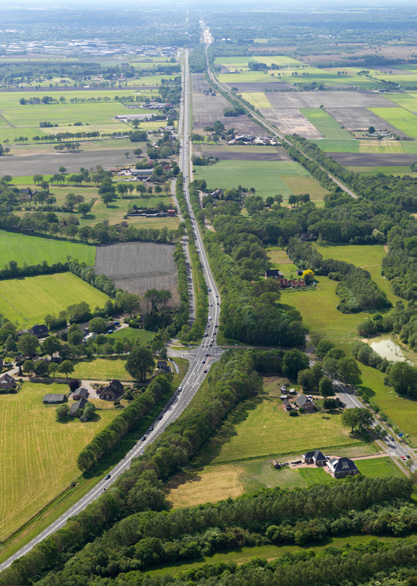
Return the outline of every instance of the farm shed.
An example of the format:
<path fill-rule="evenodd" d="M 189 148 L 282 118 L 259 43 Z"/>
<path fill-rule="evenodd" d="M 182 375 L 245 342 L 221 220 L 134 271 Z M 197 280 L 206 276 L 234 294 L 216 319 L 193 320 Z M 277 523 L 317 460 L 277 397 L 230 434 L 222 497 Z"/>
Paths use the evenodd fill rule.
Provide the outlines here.
<path fill-rule="evenodd" d="M 46 394 L 43 399 L 43 403 L 46 404 L 60 404 L 68 401 L 67 395 L 63 394 Z"/>
<path fill-rule="evenodd" d="M 73 404 L 70 408 L 69 412 L 69 416 L 74 417 L 78 417 L 80 413 L 81 410 L 84 409 L 85 405 L 88 403 L 87 399 L 83 398 L 80 399 L 80 400 Z"/>

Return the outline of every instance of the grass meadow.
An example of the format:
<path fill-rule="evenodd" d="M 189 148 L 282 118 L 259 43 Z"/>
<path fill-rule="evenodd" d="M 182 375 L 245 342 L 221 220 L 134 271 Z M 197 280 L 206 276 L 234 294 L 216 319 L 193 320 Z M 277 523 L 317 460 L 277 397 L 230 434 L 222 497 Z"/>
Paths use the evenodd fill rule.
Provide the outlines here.
<path fill-rule="evenodd" d="M 15 233 L 0 231 L 0 258 L 6 263 L 11 260 L 16 261 L 21 268 L 25 262 L 27 265 L 34 265 L 46 261 L 50 264 L 57 262 L 66 262 L 68 256 L 81 262 L 85 262 L 89 266 L 94 265 L 95 261 L 96 247 L 82 244 Z"/>
<path fill-rule="evenodd" d="M 205 564 L 220 564 L 233 562 L 239 565 L 250 562 L 254 558 L 271 560 L 279 558 L 289 554 L 296 554 L 302 552 L 308 556 L 308 552 L 315 552 L 318 557 L 330 547 L 339 548 L 348 545 L 354 546 L 363 545 L 371 541 L 375 541 L 387 543 L 394 543 L 394 541 L 398 541 L 398 537 L 384 537 L 368 535 L 355 535 L 344 537 L 332 537 L 327 539 L 320 545 L 316 545 L 312 547 L 291 545 L 265 545 L 249 547 L 242 547 L 226 550 L 211 555 L 207 555 L 195 561 L 184 562 L 180 562 L 146 572 L 151 577 L 162 577 L 168 575 L 176 576 L 179 572 L 192 570 L 196 570 Z M 411 544 L 415 542 L 417 535 L 412 534 L 407 537 L 407 541 Z"/>
<path fill-rule="evenodd" d="M 359 460 L 356 461 L 356 464 L 362 474 L 366 476 L 371 477 L 387 478 L 392 476 L 396 476 L 403 477 L 403 475 L 399 469 L 390 457 L 383 457 L 381 458 L 374 458 Z"/>
<path fill-rule="evenodd" d="M 86 301 L 94 311 L 96 306 L 102 307 L 109 298 L 106 294 L 102 293 L 70 272 L 50 275 L 43 275 L 3 281 L 0 293 L 0 312 L 20 328 L 29 328 L 38 323 L 42 323 L 46 314 L 57 314 L 71 305 Z"/>
<path fill-rule="evenodd" d="M 48 385 L 25 383 L 18 394 L 7 394 L 0 397 L 2 407 L 0 413 L 0 541 L 5 539 L 55 498 L 80 476 L 80 472 L 76 464 L 77 456 L 84 446 L 119 413 L 115 410 L 100 411 L 97 420 L 83 424 L 77 419 L 64 423 L 56 422 L 55 407 L 42 405 L 43 395 L 47 393 L 62 393 L 67 391 L 67 386 L 55 384 Z"/>
<path fill-rule="evenodd" d="M 292 194 L 291 190 L 283 180 L 281 176 L 293 176 L 310 177 L 307 171 L 298 163 L 291 161 L 250 161 L 229 160 L 225 161 L 221 161 L 211 166 L 195 168 L 194 174 L 197 179 L 205 179 L 209 189 L 220 187 L 227 189 L 241 185 L 248 188 L 254 187 L 257 195 L 264 197 L 271 195 L 281 194 L 286 199 Z"/>
<path fill-rule="evenodd" d="M 322 108 L 301 108 L 300 111 L 319 131 L 326 139 L 351 139 L 352 135 L 346 130 L 341 128 L 338 122 Z"/>

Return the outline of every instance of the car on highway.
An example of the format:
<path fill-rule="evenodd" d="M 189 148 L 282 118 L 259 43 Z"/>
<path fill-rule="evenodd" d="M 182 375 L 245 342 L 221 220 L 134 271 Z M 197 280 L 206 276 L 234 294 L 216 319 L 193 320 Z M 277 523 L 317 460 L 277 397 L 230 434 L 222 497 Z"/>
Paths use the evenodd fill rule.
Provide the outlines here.
<path fill-rule="evenodd" d="M 204 373 L 207 373 L 209 371 L 206 369 L 204 369 Z"/>
<path fill-rule="evenodd" d="M 163 416 L 161 413 L 160 415 L 158 415 L 157 419 L 160 420 L 162 420 Z"/>
<path fill-rule="evenodd" d="M 403 455 L 401 455 L 401 459 L 404 461 L 406 461 L 406 457 Z"/>
<path fill-rule="evenodd" d="M 107 474 L 105 477 L 106 481 L 107 480 L 111 478 L 111 474 Z"/>
<path fill-rule="evenodd" d="M 143 436 L 141 439 L 141 441 L 145 441 L 147 439 L 146 436 Z"/>
<path fill-rule="evenodd" d="M 177 390 L 179 391 L 177 392 L 181 392 L 182 390 L 182 386 L 179 386 Z"/>

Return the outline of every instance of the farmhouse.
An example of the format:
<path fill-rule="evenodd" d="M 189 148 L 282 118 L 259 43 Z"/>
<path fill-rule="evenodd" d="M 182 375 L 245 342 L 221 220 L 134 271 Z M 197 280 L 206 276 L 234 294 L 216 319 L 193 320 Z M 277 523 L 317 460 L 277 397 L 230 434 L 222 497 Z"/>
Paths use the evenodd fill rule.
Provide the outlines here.
<path fill-rule="evenodd" d="M 124 392 L 124 388 L 120 381 L 116 380 L 111 381 L 108 385 L 99 388 L 97 392 L 101 400 L 105 400 L 114 401 L 120 399 Z"/>
<path fill-rule="evenodd" d="M 82 398 L 88 399 L 89 393 L 87 389 L 80 387 L 73 392 L 73 397 L 71 397 L 75 400 L 79 400 Z"/>
<path fill-rule="evenodd" d="M 48 337 L 49 335 L 48 327 L 46 325 L 42 324 L 43 325 L 36 324 L 30 329 L 30 333 L 31 333 L 39 339 L 42 338 Z"/>
<path fill-rule="evenodd" d="M 74 417 L 78 417 L 80 414 L 80 412 L 85 406 L 88 402 L 86 398 L 81 398 L 80 400 L 73 404 L 70 408 L 69 412 L 69 416 Z"/>
<path fill-rule="evenodd" d="M 0 390 L 9 390 L 15 388 L 16 384 L 16 382 L 14 378 L 10 375 L 7 373 L 5 373 L 0 376 Z"/>
<path fill-rule="evenodd" d="M 46 394 L 43 399 L 43 403 L 47 405 L 49 405 L 60 404 L 68 401 L 67 395 L 63 394 Z"/>
<path fill-rule="evenodd" d="M 291 403 L 286 399 L 284 399 L 282 404 L 284 408 L 287 412 L 291 411 L 292 409 Z"/>
<path fill-rule="evenodd" d="M 331 459 L 328 463 L 328 468 L 335 478 L 341 478 L 345 477 L 349 475 L 355 475 L 359 473 L 358 469 L 354 462 L 350 459 L 346 457 L 342 457 L 340 458 L 335 458 Z"/>
<path fill-rule="evenodd" d="M 315 405 L 314 405 L 313 401 L 306 396 L 306 395 L 303 394 L 298 397 L 295 401 L 299 409 L 302 409 L 308 413 L 312 413 L 316 411 Z"/>
<path fill-rule="evenodd" d="M 302 461 L 307 464 L 314 464 L 317 466 L 323 466 L 327 463 L 327 459 L 326 456 L 319 450 L 317 449 L 313 451 L 310 451 L 302 455 Z"/>
<path fill-rule="evenodd" d="M 157 363 L 157 369 L 159 369 L 166 373 L 171 372 L 171 368 L 167 363 L 166 361 L 162 360 L 158 360 Z"/>

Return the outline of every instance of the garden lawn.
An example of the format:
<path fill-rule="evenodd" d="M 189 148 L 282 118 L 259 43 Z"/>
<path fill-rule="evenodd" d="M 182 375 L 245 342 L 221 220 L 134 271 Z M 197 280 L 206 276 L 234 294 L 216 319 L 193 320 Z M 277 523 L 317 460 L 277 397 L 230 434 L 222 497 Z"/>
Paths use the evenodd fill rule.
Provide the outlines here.
<path fill-rule="evenodd" d="M 96 421 L 82 423 L 76 418 L 66 423 L 56 422 L 56 409 L 52 406 L 45 406 L 42 402 L 44 394 L 68 392 L 67 386 L 55 384 L 49 385 L 25 383 L 18 394 L 1 395 L 0 424 L 0 540 L 4 540 L 55 498 L 81 475 L 76 463 L 79 452 L 120 412 L 113 410 L 100 411 Z"/>
<path fill-rule="evenodd" d="M 379 116 L 412 138 L 417 138 L 417 116 L 408 110 L 401 108 L 390 107 L 388 108 L 370 108 L 370 111 Z"/>
<path fill-rule="evenodd" d="M 10 320 L 18 325 L 19 329 L 31 327 L 37 323 L 43 323 L 44 317 L 48 314 L 57 314 L 71 305 L 84 301 L 89 304 L 93 311 L 97 306 L 103 307 L 109 297 L 71 273 L 67 272 L 26 278 L 2 281 L 0 293 L 0 312 Z"/>
<path fill-rule="evenodd" d="M 71 376 L 77 378 L 90 380 L 89 379 L 101 381 L 115 379 L 132 381 L 132 378 L 125 369 L 126 360 L 120 359 L 107 359 L 98 358 L 91 360 L 78 362 L 74 364 L 75 369 Z"/>
<path fill-rule="evenodd" d="M 286 199 L 293 193 L 281 178 L 281 175 L 289 175 L 309 177 L 308 172 L 298 163 L 291 161 L 250 161 L 228 160 L 226 161 L 221 161 L 211 166 L 199 167 L 195 167 L 194 174 L 196 179 L 205 179 L 209 189 L 222 188 L 226 189 L 231 188 L 235 188 L 241 185 L 248 188 L 253 187 L 256 189 L 256 194 L 265 197 L 272 195 L 281 194 Z"/>
<path fill-rule="evenodd" d="M 122 341 L 126 340 L 130 342 L 136 341 L 142 344 L 147 344 L 152 341 L 155 336 L 156 336 L 156 332 L 153 332 L 142 329 L 127 327 L 129 328 L 123 328 L 112 333 L 107 335 L 107 337 Z"/>
<path fill-rule="evenodd" d="M 403 475 L 398 467 L 390 457 L 376 458 L 356 460 L 355 463 L 362 474 L 371 477 L 386 478 L 394 476 L 404 477 Z"/>
<path fill-rule="evenodd" d="M 332 139 L 351 139 L 352 135 L 347 131 L 341 128 L 338 122 L 322 108 L 301 108 L 300 111 L 319 131 L 325 138 Z"/>
<path fill-rule="evenodd" d="M 45 261 L 51 264 L 58 262 L 66 262 L 68 256 L 81 262 L 85 262 L 89 266 L 93 266 L 95 262 L 96 247 L 82 244 L 15 233 L 3 231 L 0 231 L 0 257 L 2 266 L 12 260 L 16 261 L 20 268 L 24 263 L 31 265 L 39 264 Z"/>
<path fill-rule="evenodd" d="M 358 363 L 361 373 L 362 384 L 361 387 L 369 389 L 373 391 L 369 396 L 380 408 L 404 433 L 409 434 L 412 442 L 417 445 L 417 402 L 398 396 L 391 387 L 384 385 L 385 374 L 377 370 L 359 363 Z"/>

